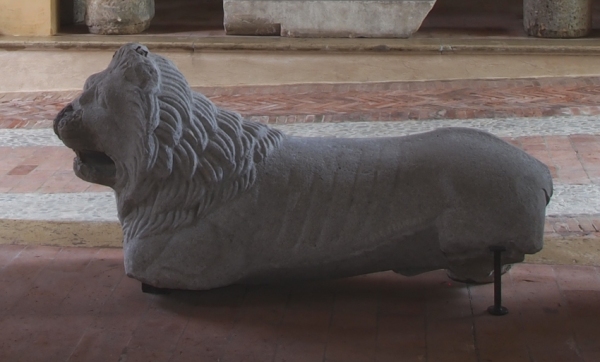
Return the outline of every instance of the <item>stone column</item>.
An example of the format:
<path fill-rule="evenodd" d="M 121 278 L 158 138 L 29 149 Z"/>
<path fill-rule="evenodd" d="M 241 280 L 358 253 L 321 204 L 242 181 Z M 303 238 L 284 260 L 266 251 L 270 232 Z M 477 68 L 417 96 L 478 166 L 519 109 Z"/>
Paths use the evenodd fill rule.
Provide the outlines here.
<path fill-rule="evenodd" d="M 154 0 L 86 0 L 87 3 L 85 20 L 90 32 L 97 34 L 134 34 L 142 32 L 148 28 L 154 15 Z"/>
<path fill-rule="evenodd" d="M 524 12 L 524 27 L 527 34 L 531 36 L 551 38 L 571 38 L 580 37 L 588 35 L 592 27 L 592 0 L 523 0 Z"/>

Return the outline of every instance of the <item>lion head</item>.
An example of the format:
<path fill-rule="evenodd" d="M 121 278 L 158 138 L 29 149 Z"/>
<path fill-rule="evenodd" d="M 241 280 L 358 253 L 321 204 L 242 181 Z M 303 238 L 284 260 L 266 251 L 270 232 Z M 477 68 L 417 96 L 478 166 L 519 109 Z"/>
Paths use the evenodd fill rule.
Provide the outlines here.
<path fill-rule="evenodd" d="M 117 205 L 126 238 L 147 233 L 159 233 L 169 227 L 185 226 L 213 206 L 232 198 L 250 187 L 256 178 L 255 168 L 280 142 L 283 136 L 280 132 L 261 124 L 244 120 L 239 114 L 218 108 L 204 96 L 191 90 L 184 77 L 168 59 L 149 52 L 147 48 L 138 44 L 127 44 L 117 51 L 107 69 L 88 78 L 81 95 L 62 110 L 54 121 L 54 131 L 65 145 L 75 151 L 74 172 L 83 180 L 108 186 L 114 189 L 117 199 Z"/>

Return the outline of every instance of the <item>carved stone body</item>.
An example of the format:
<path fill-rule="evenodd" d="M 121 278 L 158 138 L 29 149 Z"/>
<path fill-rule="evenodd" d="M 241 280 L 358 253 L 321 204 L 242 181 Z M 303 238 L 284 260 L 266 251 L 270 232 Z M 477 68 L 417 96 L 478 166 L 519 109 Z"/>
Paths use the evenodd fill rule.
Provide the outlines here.
<path fill-rule="evenodd" d="M 391 270 L 407 275 L 447 268 L 460 278 L 482 279 L 492 270 L 490 245 L 506 246 L 503 263 L 514 263 L 542 249 L 545 208 L 552 193 L 552 179 L 546 166 L 519 149 L 487 133 L 463 128 L 447 128 L 406 137 L 353 139 L 288 137 L 266 126 L 244 120 L 236 113 L 219 109 L 201 95 L 190 91 L 182 76 L 170 62 L 133 43 L 120 48 L 107 70 L 89 78 L 83 94 L 57 116 L 54 129 L 65 144 L 76 151 L 75 171 L 82 179 L 111 186 L 115 191 L 123 230 L 126 274 L 155 287 L 203 290 L 233 284 L 341 277 Z"/>

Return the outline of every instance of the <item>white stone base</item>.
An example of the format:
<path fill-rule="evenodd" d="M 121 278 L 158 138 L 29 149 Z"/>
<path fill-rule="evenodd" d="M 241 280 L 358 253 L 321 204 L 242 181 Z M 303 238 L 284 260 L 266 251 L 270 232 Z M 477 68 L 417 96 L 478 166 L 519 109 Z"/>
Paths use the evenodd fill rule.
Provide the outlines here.
<path fill-rule="evenodd" d="M 417 30 L 435 3 L 435 0 L 364 0 L 360 1 L 332 0 L 224 0 L 224 21 L 226 33 L 233 35 L 278 35 L 290 37 L 369 37 L 408 38 Z"/>

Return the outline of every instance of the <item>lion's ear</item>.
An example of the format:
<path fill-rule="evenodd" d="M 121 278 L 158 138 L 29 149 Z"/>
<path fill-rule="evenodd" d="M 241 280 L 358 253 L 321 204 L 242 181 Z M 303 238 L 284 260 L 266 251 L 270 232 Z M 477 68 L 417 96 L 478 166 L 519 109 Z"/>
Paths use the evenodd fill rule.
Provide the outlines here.
<path fill-rule="evenodd" d="M 131 63 L 124 71 L 124 78 L 131 83 L 139 87 L 144 90 L 149 90 L 157 87 L 158 83 L 158 72 L 149 59 L 145 58 L 138 60 L 134 60 L 132 65 Z"/>

